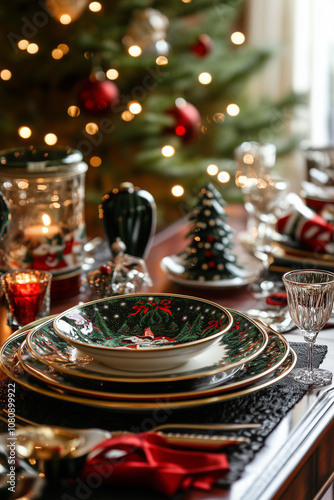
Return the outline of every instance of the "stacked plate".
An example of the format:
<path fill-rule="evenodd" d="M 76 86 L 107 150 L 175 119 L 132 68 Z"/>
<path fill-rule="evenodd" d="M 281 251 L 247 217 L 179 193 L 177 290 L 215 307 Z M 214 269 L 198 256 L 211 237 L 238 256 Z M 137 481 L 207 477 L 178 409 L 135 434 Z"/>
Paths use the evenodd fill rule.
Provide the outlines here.
<path fill-rule="evenodd" d="M 93 301 L 71 309 L 34 327 L 19 331 L 8 339 L 0 351 L 0 359 L 4 372 L 15 381 L 38 393 L 58 399 L 106 409 L 137 411 L 167 408 L 177 409 L 208 404 L 226 400 L 252 393 L 275 383 L 289 374 L 296 362 L 296 355 L 289 347 L 285 338 L 272 332 L 268 333 L 247 315 L 203 299 L 173 294 L 135 294 Z"/>
<path fill-rule="evenodd" d="M 286 239 L 285 241 L 275 242 L 272 252 L 274 259 L 274 267 L 280 267 L 285 271 L 297 268 L 314 268 L 325 269 L 330 271 L 334 271 L 334 254 L 330 254 L 322 252 L 316 252 L 308 250 L 305 250 L 297 246 L 295 242 Z"/>

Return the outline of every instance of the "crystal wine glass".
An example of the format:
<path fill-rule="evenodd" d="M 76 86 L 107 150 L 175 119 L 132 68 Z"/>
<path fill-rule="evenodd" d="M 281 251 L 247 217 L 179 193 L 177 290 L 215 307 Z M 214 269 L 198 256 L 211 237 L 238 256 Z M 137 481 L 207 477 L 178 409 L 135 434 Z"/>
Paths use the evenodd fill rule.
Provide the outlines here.
<path fill-rule="evenodd" d="M 276 147 L 271 143 L 263 144 L 255 142 L 244 142 L 235 151 L 237 167 L 236 178 L 236 185 L 240 187 L 243 195 L 244 205 L 248 215 L 246 244 L 249 252 L 262 261 L 263 265 L 263 270 L 257 281 L 249 287 L 256 298 L 266 297 L 275 290 L 275 284 L 269 278 L 269 269 L 272 259 L 272 248 L 274 228 L 286 195 L 290 186 L 288 180 L 274 175 L 272 173 L 276 158 Z"/>
<path fill-rule="evenodd" d="M 258 222 L 257 227 L 257 233 L 254 241 L 253 254 L 263 262 L 263 270 L 258 280 L 250 286 L 254 296 L 258 298 L 265 297 L 275 291 L 275 283 L 269 279 L 269 273 L 270 265 L 272 262 L 272 247 L 274 239 L 275 226 L 280 210 L 281 205 L 289 189 L 289 181 L 283 178 L 266 175 L 260 177 L 249 179 L 245 184 L 242 190 L 244 198 L 245 207 L 248 213 L 252 213 Z"/>
<path fill-rule="evenodd" d="M 289 271 L 283 275 L 283 280 L 286 290 L 289 309 L 292 320 L 301 331 L 308 347 L 307 367 L 295 370 L 295 380 L 310 385 L 317 386 L 321 386 L 330 384 L 332 379 L 332 373 L 328 370 L 312 368 L 312 358 L 313 346 L 316 341 L 318 333 L 328 321 L 332 313 L 334 297 L 334 273 L 323 270 L 311 270 L 307 269 Z"/>

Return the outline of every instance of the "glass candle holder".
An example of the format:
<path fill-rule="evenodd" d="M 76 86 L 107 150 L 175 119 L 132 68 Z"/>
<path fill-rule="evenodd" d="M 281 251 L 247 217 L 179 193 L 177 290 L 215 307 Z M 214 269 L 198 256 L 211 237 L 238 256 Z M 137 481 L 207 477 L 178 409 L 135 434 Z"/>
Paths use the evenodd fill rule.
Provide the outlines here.
<path fill-rule="evenodd" d="M 16 271 L 6 273 L 1 276 L 1 283 L 6 299 L 8 308 L 7 313 L 7 321 L 10 326 L 15 327 L 21 327 L 30 323 L 37 319 L 45 317 L 49 315 L 50 307 L 50 293 L 52 274 L 46 271 L 32 270 Z"/>
<path fill-rule="evenodd" d="M 0 245 L 0 264 L 3 270 L 28 269 L 47 270 L 54 275 L 63 275 L 81 269 L 84 258 L 85 226 L 84 214 L 85 176 L 88 167 L 82 160 L 82 154 L 78 151 L 67 148 L 50 148 L 40 149 L 31 147 L 0 152 L 0 190 L 8 200 L 10 211 L 10 221 L 7 234 Z"/>
<path fill-rule="evenodd" d="M 31 147 L 0 151 L 0 190 L 8 201 L 10 212 L 10 220 L 7 233 L 0 245 L 0 268 L 5 271 L 20 269 L 37 269 L 51 272 L 54 278 L 52 285 L 51 295 L 58 294 L 64 279 L 75 276 L 77 282 L 71 288 L 69 295 L 74 295 L 80 286 L 81 271 L 84 258 L 84 246 L 86 235 L 84 209 L 85 187 L 85 176 L 88 166 L 82 160 L 82 154 L 78 151 L 67 148 L 48 148 L 40 149 Z"/>

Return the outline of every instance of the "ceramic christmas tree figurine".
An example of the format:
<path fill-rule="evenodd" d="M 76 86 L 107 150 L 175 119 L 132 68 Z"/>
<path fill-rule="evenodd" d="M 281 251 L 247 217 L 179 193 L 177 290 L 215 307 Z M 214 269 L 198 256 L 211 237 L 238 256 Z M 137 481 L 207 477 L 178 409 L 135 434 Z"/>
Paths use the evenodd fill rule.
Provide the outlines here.
<path fill-rule="evenodd" d="M 189 280 L 208 281 L 216 281 L 246 276 L 246 271 L 237 265 L 237 259 L 233 252 L 233 232 L 231 227 L 227 223 L 227 215 L 224 208 L 225 202 L 219 192 L 213 185 L 209 183 L 202 188 L 199 194 L 199 199 L 190 216 L 191 225 L 191 229 L 187 236 L 193 238 L 182 254 L 183 259 L 184 271 L 182 278 Z"/>

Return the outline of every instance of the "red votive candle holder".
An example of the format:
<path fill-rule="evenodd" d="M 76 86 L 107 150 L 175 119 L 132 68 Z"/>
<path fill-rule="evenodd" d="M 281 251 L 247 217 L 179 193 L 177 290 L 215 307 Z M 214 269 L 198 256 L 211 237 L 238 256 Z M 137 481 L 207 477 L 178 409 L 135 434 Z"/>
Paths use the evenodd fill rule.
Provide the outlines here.
<path fill-rule="evenodd" d="M 6 273 L 0 278 L 7 302 L 7 320 L 9 325 L 13 327 L 20 327 L 29 324 L 37 319 L 42 318 L 48 315 L 50 310 L 50 291 L 52 274 L 46 271 L 34 270 L 27 270 L 23 271 L 15 271 Z"/>

